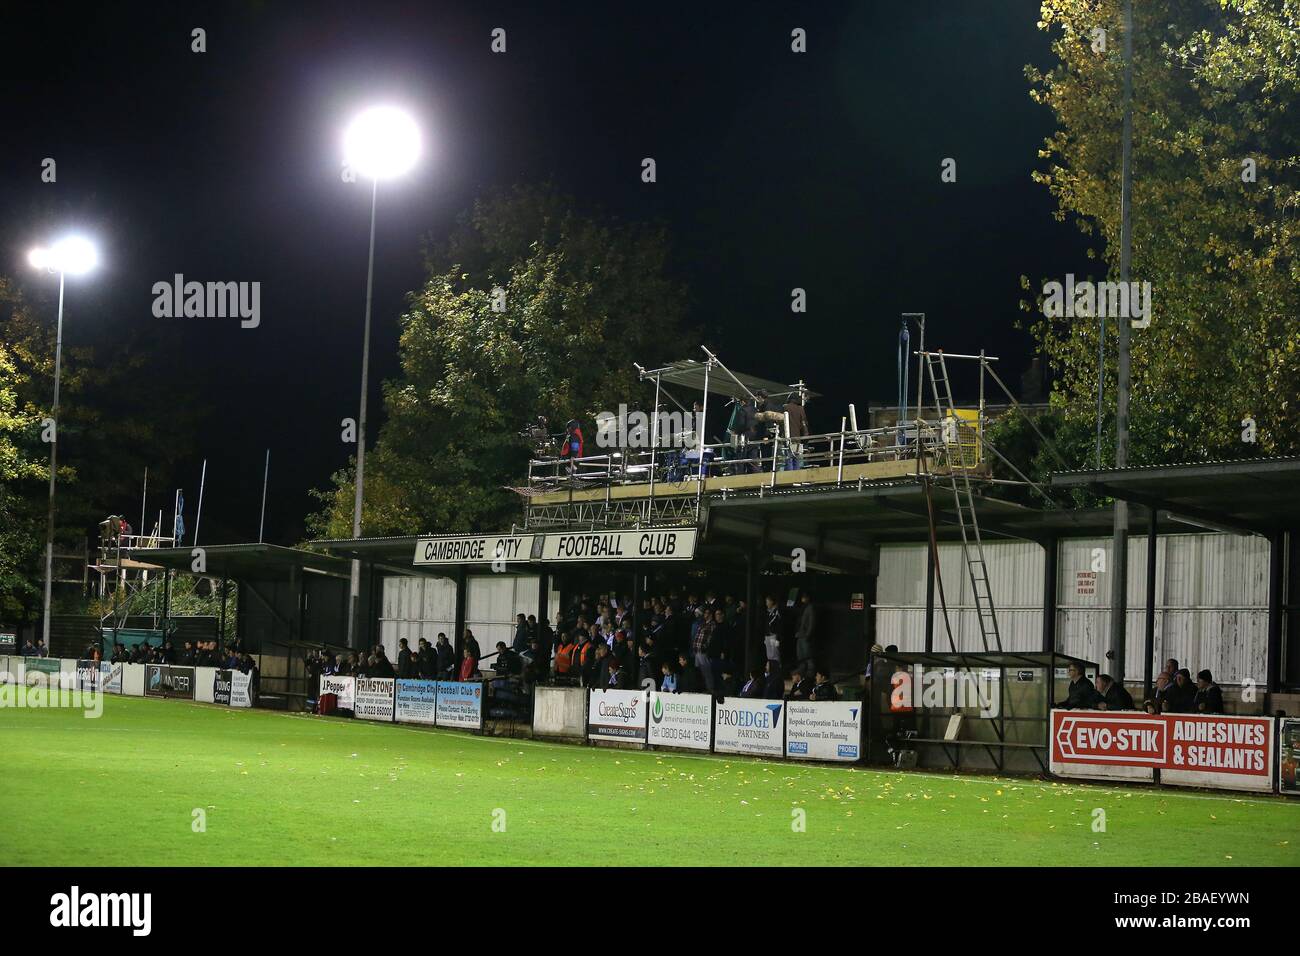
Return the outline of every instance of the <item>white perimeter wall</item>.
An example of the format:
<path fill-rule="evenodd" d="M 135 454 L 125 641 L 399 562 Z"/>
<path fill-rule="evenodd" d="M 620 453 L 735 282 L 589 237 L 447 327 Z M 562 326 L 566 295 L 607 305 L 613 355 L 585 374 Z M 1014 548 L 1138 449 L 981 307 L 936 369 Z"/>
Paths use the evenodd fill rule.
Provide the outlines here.
<path fill-rule="evenodd" d="M 1208 667 L 1221 684 L 1240 684 L 1246 677 L 1262 683 L 1266 675 L 1268 542 L 1261 538 L 1210 533 L 1160 536 L 1157 547 L 1154 661 L 1157 668 L 1172 656 L 1193 672 Z M 1090 578 L 1098 549 L 1106 569 L 1112 568 L 1110 538 L 1062 539 L 1058 549 L 1057 650 L 1102 664 L 1107 646 L 1111 579 L 1107 569 Z M 984 550 L 1004 650 L 1041 650 L 1044 550 L 1029 542 L 985 542 Z M 925 627 L 926 544 L 882 545 L 876 605 L 878 642 L 905 651 L 923 651 Z M 949 619 L 958 651 L 983 649 L 960 544 L 941 544 L 938 562 L 949 606 Z M 1147 538 L 1143 535 L 1129 539 L 1127 676 L 1140 680 L 1145 624 Z M 933 650 L 950 650 L 936 590 Z"/>

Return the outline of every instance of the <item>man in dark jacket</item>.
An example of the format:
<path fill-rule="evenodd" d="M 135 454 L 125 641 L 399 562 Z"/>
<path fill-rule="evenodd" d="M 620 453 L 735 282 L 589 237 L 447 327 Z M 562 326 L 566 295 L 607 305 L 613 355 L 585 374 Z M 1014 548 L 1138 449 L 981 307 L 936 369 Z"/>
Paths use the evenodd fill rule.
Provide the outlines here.
<path fill-rule="evenodd" d="M 839 697 L 838 692 L 830 675 L 820 668 L 815 675 L 815 685 L 812 690 L 809 699 L 813 701 L 837 701 Z"/>
<path fill-rule="evenodd" d="M 415 657 L 415 666 L 416 672 L 421 679 L 436 679 L 438 669 L 437 654 L 426 638 L 420 637 Z"/>
<path fill-rule="evenodd" d="M 677 693 L 702 693 L 705 689 L 704 682 L 690 655 L 684 652 L 678 655 L 679 670 L 677 680 Z"/>
<path fill-rule="evenodd" d="M 382 646 L 376 648 L 373 665 L 367 669 L 367 676 L 375 678 L 391 678 L 395 676 L 395 671 Z"/>
<path fill-rule="evenodd" d="M 454 680 L 457 669 L 457 664 L 455 652 L 445 633 L 439 632 L 435 647 L 437 674 L 439 680 Z"/>
<path fill-rule="evenodd" d="M 413 661 L 413 655 L 409 647 L 408 638 L 400 638 L 399 643 L 399 650 L 396 677 L 404 679 L 409 679 L 415 676 L 415 669 Z"/>
<path fill-rule="evenodd" d="M 1183 713 L 1194 712 L 1196 705 L 1196 686 L 1191 682 L 1189 670 L 1183 668 L 1178 671 L 1174 683 L 1165 696 L 1163 705 L 1161 709 L 1161 713 Z"/>
<path fill-rule="evenodd" d="M 1087 680 L 1080 665 L 1071 662 L 1068 668 L 1070 683 L 1065 701 L 1054 704 L 1057 709 L 1095 709 L 1102 699 L 1095 686 Z"/>
<path fill-rule="evenodd" d="M 526 615 L 521 613 L 517 615 L 514 636 L 511 648 L 516 654 L 520 654 L 528 648 L 529 636 L 530 638 Z"/>
<path fill-rule="evenodd" d="M 1110 711 L 1135 710 L 1133 699 L 1121 683 L 1114 681 L 1110 675 L 1102 674 L 1097 677 L 1097 689 L 1103 698 L 1098 704 L 1098 709 Z"/>
<path fill-rule="evenodd" d="M 780 700 L 784 697 L 785 685 L 777 662 L 769 661 L 766 664 L 764 698 L 772 700 Z"/>
<path fill-rule="evenodd" d="M 1197 691 L 1194 698 L 1194 711 L 1199 713 L 1224 714 L 1224 705 L 1221 689 L 1213 682 L 1212 673 L 1207 669 L 1199 672 L 1197 676 Z"/>
<path fill-rule="evenodd" d="M 786 695 L 786 699 L 800 701 L 809 699 L 813 686 L 813 679 L 802 674 L 798 669 L 791 674 L 791 689 Z"/>

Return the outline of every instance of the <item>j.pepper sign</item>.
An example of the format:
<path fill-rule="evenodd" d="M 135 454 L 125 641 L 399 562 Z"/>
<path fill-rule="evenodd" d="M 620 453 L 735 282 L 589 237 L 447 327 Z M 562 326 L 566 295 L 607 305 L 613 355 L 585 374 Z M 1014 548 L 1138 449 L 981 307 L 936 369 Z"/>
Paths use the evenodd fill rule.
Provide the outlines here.
<path fill-rule="evenodd" d="M 1190 714 L 1152 715 L 1134 712 L 1114 713 L 1060 710 L 1052 712 L 1051 767 L 1054 773 L 1087 776 L 1091 767 L 1100 775 L 1114 776 L 1112 768 L 1148 768 L 1162 771 L 1162 782 L 1256 790 L 1271 790 L 1274 739 L 1272 719 L 1266 717 Z"/>

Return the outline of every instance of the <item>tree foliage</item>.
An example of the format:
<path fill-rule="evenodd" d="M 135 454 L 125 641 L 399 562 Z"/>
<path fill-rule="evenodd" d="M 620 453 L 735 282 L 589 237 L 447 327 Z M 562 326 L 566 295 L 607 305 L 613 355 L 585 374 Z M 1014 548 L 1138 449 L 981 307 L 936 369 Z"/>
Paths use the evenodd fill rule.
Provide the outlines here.
<path fill-rule="evenodd" d="M 1132 331 L 1131 464 L 1300 453 L 1300 96 L 1300 0 L 1187 0 L 1174 5 L 1133 2 L 1132 279 L 1153 284 L 1151 327 Z M 1058 64 L 1045 71 L 1027 67 L 1033 98 L 1051 108 L 1059 126 L 1039 154 L 1049 165 L 1034 176 L 1058 199 L 1058 219 L 1071 221 L 1094 240 L 1103 276 L 1118 281 L 1122 110 L 1122 0 L 1043 0 L 1040 27 L 1053 34 Z M 1054 374 L 1053 407 L 1062 420 L 1062 446 L 1076 467 L 1090 464 L 1095 415 L 1099 323 L 1095 320 L 1050 320 L 1041 316 L 1041 300 L 1021 304 L 1036 315 L 1029 327 Z M 1105 465 L 1112 461 L 1115 368 L 1115 322 L 1107 322 Z M 1257 424 L 1257 442 L 1242 441 L 1248 419 Z"/>
<path fill-rule="evenodd" d="M 429 276 L 401 319 L 401 374 L 384 386 L 385 421 L 373 451 L 368 451 L 363 532 L 370 534 L 501 529 L 520 516 L 519 498 L 509 487 L 521 485 L 530 451 L 517 434 L 538 415 L 545 415 L 557 432 L 570 417 L 590 423 L 599 410 L 613 410 L 639 393 L 634 363 L 690 354 L 682 329 L 683 293 L 668 273 L 668 246 L 662 230 L 579 213 L 570 199 L 545 186 L 496 191 L 478 200 L 446 242 L 430 247 L 425 258 Z M 350 536 L 353 468 L 334 474 L 331 487 L 315 493 L 324 506 L 308 525 L 315 535 Z"/>

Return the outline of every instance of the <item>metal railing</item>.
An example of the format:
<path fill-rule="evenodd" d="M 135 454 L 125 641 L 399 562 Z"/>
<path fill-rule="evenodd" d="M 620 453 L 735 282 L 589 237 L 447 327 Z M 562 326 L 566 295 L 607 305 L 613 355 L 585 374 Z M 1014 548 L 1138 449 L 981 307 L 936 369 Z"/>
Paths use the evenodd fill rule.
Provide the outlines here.
<path fill-rule="evenodd" d="M 673 436 L 672 445 L 646 448 L 621 448 L 579 458 L 561 457 L 529 460 L 528 487 L 530 495 L 563 490 L 644 485 L 651 496 L 662 485 L 665 491 L 697 486 L 700 478 L 765 473 L 774 487 L 779 473 L 805 472 L 809 483 L 842 485 L 845 467 L 875 462 L 916 461 L 919 448 L 928 467 L 971 469 L 980 463 L 979 425 L 972 419 L 950 416 L 941 420 L 913 421 L 882 428 L 850 430 L 793 438 L 774 433 L 760 440 L 699 444 L 691 432 Z M 833 478 L 824 469 L 835 469 Z"/>

